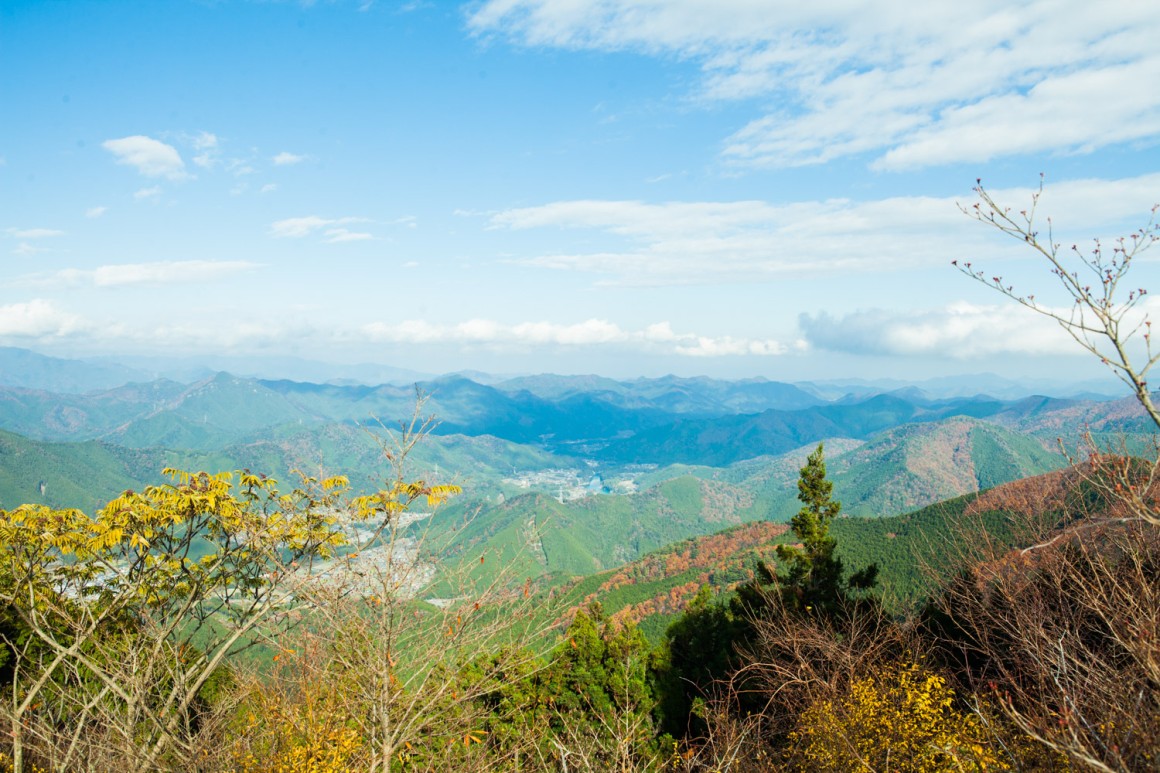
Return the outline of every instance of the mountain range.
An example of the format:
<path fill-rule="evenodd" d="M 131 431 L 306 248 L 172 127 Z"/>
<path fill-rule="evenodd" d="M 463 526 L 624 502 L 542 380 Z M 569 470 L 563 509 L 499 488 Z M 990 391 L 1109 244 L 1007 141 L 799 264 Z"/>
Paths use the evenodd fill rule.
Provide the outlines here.
<path fill-rule="evenodd" d="M 493 583 L 499 566 L 521 578 L 554 587 L 614 571 L 675 544 L 723 533 L 739 544 L 789 520 L 798 508 L 796 480 L 806 455 L 821 442 L 825 445 L 830 479 L 847 517 L 834 525 L 856 542 L 874 543 L 889 556 L 900 544 L 869 523 L 932 507 L 994 487 L 1062 468 L 1086 432 L 1098 443 L 1143 444 L 1153 437 L 1136 401 L 1022 395 L 1014 399 L 975 394 L 940 398 L 912 386 L 885 392 L 862 386 L 839 394 L 815 384 L 669 377 L 623 381 L 593 376 L 442 377 L 410 384 L 319 383 L 243 377 L 221 372 L 187 383 L 163 378 L 115 383 L 141 372 L 104 363 L 58 360 L 18 350 L 0 350 L 0 361 L 10 364 L 0 384 L 0 509 L 32 502 L 92 511 L 123 491 L 161 482 L 161 469 L 254 470 L 272 475 L 287 489 L 303 475 L 347 474 L 356 493 L 373 490 L 395 475 L 389 454 L 395 428 L 417 415 L 437 417 L 430 435 L 409 454 L 405 477 L 461 485 L 464 492 L 422 525 L 445 566 L 465 565 L 478 583 Z M 910 521 L 898 521 L 889 533 L 902 534 Z"/>

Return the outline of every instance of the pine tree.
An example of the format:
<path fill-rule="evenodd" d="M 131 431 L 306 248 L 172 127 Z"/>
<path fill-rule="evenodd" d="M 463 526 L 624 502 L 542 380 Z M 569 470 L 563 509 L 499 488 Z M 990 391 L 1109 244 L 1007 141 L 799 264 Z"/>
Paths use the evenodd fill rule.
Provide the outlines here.
<path fill-rule="evenodd" d="M 786 545 L 778 546 L 778 556 L 787 568 L 776 577 L 787 609 L 832 617 L 850 600 L 850 591 L 871 588 L 876 584 L 877 566 L 872 565 L 844 580 L 842 560 L 835 555 L 836 541 L 829 533 L 831 521 L 840 513 L 841 503 L 832 498 L 833 484 L 827 477 L 823 444 L 819 444 L 800 471 L 798 486 L 801 508 L 791 521 L 791 528 L 801 542 L 801 547 Z"/>
<path fill-rule="evenodd" d="M 844 597 L 842 582 L 842 561 L 834 555 L 837 541 L 828 533 L 831 521 L 840 512 L 841 504 L 832 498 L 833 484 L 827 477 L 823 445 L 819 444 L 800 471 L 798 486 L 801 508 L 791 521 L 791 529 L 801 541 L 801 547 L 783 545 L 778 547 L 778 556 L 786 566 L 785 572 L 777 576 L 788 608 L 823 613 L 832 612 Z"/>
<path fill-rule="evenodd" d="M 678 736 L 705 730 L 699 718 L 688 715 L 696 697 L 710 695 L 714 684 L 734 674 L 738 710 L 742 713 L 761 713 L 765 700 L 760 686 L 735 673 L 759 642 L 758 627 L 777 616 L 807 616 L 838 624 L 860 604 L 874 604 L 876 600 L 859 597 L 851 591 L 870 589 L 876 584 L 877 568 L 874 564 L 844 580 L 842 560 L 836 556 L 836 540 L 829 533 L 830 522 L 840 513 L 841 504 L 832 497 L 833 485 L 827 478 L 823 445 L 818 446 L 801 469 L 798 486 L 802 507 L 790 522 L 800 546 L 778 545 L 779 567 L 758 561 L 753 579 L 739 586 L 727 604 L 713 602 L 707 588 L 702 590 L 681 616 L 667 629 L 663 662 L 656 676 L 664 729 Z"/>

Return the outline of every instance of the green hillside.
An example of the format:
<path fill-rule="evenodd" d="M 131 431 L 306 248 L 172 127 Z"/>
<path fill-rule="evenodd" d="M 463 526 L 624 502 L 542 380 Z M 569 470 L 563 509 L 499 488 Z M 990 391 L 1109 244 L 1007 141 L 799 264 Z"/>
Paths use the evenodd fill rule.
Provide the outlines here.
<path fill-rule="evenodd" d="M 548 486 L 533 494 L 504 480 L 515 472 L 554 468 L 585 469 L 584 465 L 539 449 L 491 437 L 429 436 L 408 458 L 407 477 L 461 485 L 464 490 L 430 525 L 447 554 L 475 560 L 489 554 L 495 558 L 471 569 L 480 582 L 489 580 L 498 566 L 514 561 L 523 577 L 589 573 L 620 565 L 676 541 L 751 520 L 787 520 L 797 508 L 795 480 L 808 446 L 777 457 L 763 457 L 720 468 L 679 465 L 638 475 L 638 493 L 590 496 L 560 504 Z M 347 473 L 355 491 L 373 490 L 392 474 L 381 445 L 386 433 L 346 424 L 299 424 L 293 421 L 213 452 L 123 448 L 106 444 L 39 444 L 8 435 L 9 452 L 0 457 L 0 505 L 11 506 L 28 501 L 91 508 L 124 490 L 159 481 L 162 467 L 261 470 L 290 487 L 296 480 L 294 469 L 316 477 Z M 1009 480 L 1060 467 L 1063 458 L 1046 451 L 1037 441 L 991 424 L 961 417 L 895 428 L 864 442 L 837 439 L 829 444 L 831 477 L 846 514 L 874 516 L 895 514 Z M 233 382 L 212 394 L 239 386 Z"/>
<path fill-rule="evenodd" d="M 520 578 L 534 578 L 555 574 L 575 575 L 588 574 L 631 562 L 642 555 L 676 541 L 753 519 L 751 495 L 729 484 L 713 483 L 691 476 L 670 479 L 632 495 L 595 495 L 564 503 L 542 493 L 525 494 L 472 512 L 460 502 L 438 513 L 430 528 L 441 536 L 444 555 L 455 566 L 467 566 L 478 582 L 491 582 L 498 568 L 514 561 Z"/>
<path fill-rule="evenodd" d="M 1061 453 L 1048 449 L 1042 441 L 989 422 L 959 416 L 943 420 L 904 425 L 875 435 L 865 442 L 846 438 L 825 439 L 829 472 L 845 514 L 863 516 L 897 515 L 923 506 L 1011 481 L 1061 468 L 1067 462 Z M 816 445 L 810 444 L 776 456 L 756 457 L 722 467 L 674 464 L 642 475 L 638 481 L 643 487 L 686 474 L 711 482 L 729 484 L 751 494 L 751 503 L 742 518 L 788 519 L 798 509 L 796 486 L 799 468 Z"/>
<path fill-rule="evenodd" d="M 1048 451 L 1039 441 L 986 422 L 960 416 L 942 421 L 905 425 L 882 433 L 855 448 L 826 456 L 836 498 L 841 501 L 846 515 L 867 516 L 893 515 L 1010 481 L 1058 469 L 1067 462 L 1061 454 Z M 739 483 L 766 504 L 768 518 L 786 519 L 796 512 L 796 454 L 757 468 L 749 478 Z"/>
<path fill-rule="evenodd" d="M 127 489 L 140 489 L 147 485 L 163 482 L 162 469 L 169 467 L 215 470 L 231 469 L 231 459 L 222 455 L 152 449 L 128 449 L 96 441 L 77 443 L 43 443 L 0 430 L 0 508 L 12 508 L 25 503 L 42 504 L 57 508 L 78 508 L 90 513 Z"/>
<path fill-rule="evenodd" d="M 162 482 L 161 470 L 167 467 L 213 471 L 249 469 L 269 474 L 287 487 L 298 481 L 294 470 L 316 477 L 347 473 L 354 491 L 365 492 L 379 487 L 393 474 L 379 444 L 383 434 L 348 425 L 292 425 L 274 428 L 253 441 L 233 444 L 214 451 L 175 450 L 164 448 L 131 448 L 97 440 L 75 443 L 47 443 L 0 430 L 0 507 L 10 508 L 23 503 L 40 503 L 60 507 L 77 507 L 88 511 L 129 489 Z M 467 501 L 493 496 L 500 487 L 500 479 L 515 467 L 525 470 L 564 466 L 573 462 L 529 446 L 522 446 L 490 437 L 447 436 L 430 436 L 408 457 L 407 477 L 462 485 Z"/>
<path fill-rule="evenodd" d="M 222 373 L 213 378 L 195 385 L 184 392 L 178 400 L 109 434 L 107 438 L 122 445 L 143 447 L 191 448 L 205 450 L 221 447 L 272 427 L 289 423 L 318 422 L 319 418 L 294 405 L 279 394 L 250 379 L 242 379 Z"/>
<path fill-rule="evenodd" d="M 668 623 L 679 613 L 702 585 L 707 584 L 722 594 L 753 575 L 753 567 L 759 559 L 776 565 L 775 546 L 794 538 L 785 524 L 757 521 L 682 540 L 650 552 L 621 567 L 570 578 L 563 574 L 543 577 L 540 602 L 550 611 L 544 613 L 561 623 L 570 619 L 571 611 L 597 599 L 610 616 L 636 620 L 652 641 L 659 641 Z M 1019 544 L 1009 512 L 1001 508 L 1008 485 L 984 493 L 974 493 L 942 501 L 902 515 L 875 518 L 841 517 L 830 525 L 847 573 L 875 563 L 880 568 L 878 590 L 887 608 L 899 614 L 909 611 L 958 568 L 961 558 L 972 553 L 971 540 L 984 529 L 998 549 Z M 1055 487 L 1059 479 L 1052 475 L 1013 484 Z"/>
<path fill-rule="evenodd" d="M 392 448 L 389 433 L 377 424 L 367 427 L 333 423 L 321 425 L 282 425 L 248 441 L 228 446 L 224 451 L 238 466 L 283 475 L 294 468 L 314 477 L 347 474 L 355 491 L 369 491 L 380 485 L 394 473 L 383 452 Z M 464 487 L 465 497 L 470 500 L 492 496 L 499 488 L 499 481 L 515 469 L 532 470 L 572 465 L 573 461 L 531 446 L 516 444 L 490 436 L 430 435 L 408 455 L 404 473 L 406 477 L 441 483 L 455 483 Z"/>
<path fill-rule="evenodd" d="M 31 389 L 0 387 L 0 428 L 35 439 L 49 441 L 75 441 L 99 438 L 178 399 L 188 387 L 171 381 L 159 380 L 145 384 L 131 384 L 106 391 L 86 394 L 59 394 Z"/>

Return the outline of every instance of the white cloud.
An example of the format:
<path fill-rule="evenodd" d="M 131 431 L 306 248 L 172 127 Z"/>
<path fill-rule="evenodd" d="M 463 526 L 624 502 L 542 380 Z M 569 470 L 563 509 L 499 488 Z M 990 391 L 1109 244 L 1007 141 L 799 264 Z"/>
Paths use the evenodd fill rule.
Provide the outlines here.
<path fill-rule="evenodd" d="M 1153 44 L 1160 29 L 1160 4 L 1121 0 L 1094 4 L 1077 0 L 1025 3 L 984 0 L 970 4 L 824 1 L 794 4 L 728 0 L 488 0 L 474 10 L 468 24 L 478 35 L 500 34 L 527 45 L 636 52 L 685 58 L 700 65 L 702 76 L 697 97 L 710 101 L 760 99 L 769 111 L 740 128 L 725 144 L 724 157 L 736 164 L 779 167 L 816 163 L 854 154 L 871 154 L 878 168 L 911 168 L 959 161 L 978 162 L 1033 150 L 1074 153 L 1127 141 L 1154 141 L 1160 134 L 1160 90 L 1139 88 L 1160 74 L 1160 49 Z"/>
<path fill-rule="evenodd" d="M 285 165 L 295 165 L 305 160 L 305 156 L 291 153 L 286 151 L 283 151 L 272 157 L 272 162 L 276 165 L 282 166 Z"/>
<path fill-rule="evenodd" d="M 1082 354 L 1083 350 L 1056 322 L 1013 303 L 1001 305 L 982 305 L 960 302 L 938 309 L 910 312 L 889 311 L 880 309 L 862 310 L 838 317 L 823 313 L 801 316 L 798 321 L 804 337 L 812 347 L 833 351 L 873 355 L 933 356 L 957 359 L 975 359 L 1001 354 L 1038 355 Z"/>
<path fill-rule="evenodd" d="M 259 191 L 260 194 L 265 194 L 273 192 L 277 190 L 278 186 L 274 183 L 268 183 L 263 185 Z"/>
<path fill-rule="evenodd" d="M 49 274 L 34 275 L 23 278 L 23 284 L 48 285 L 52 284 L 89 285 L 100 287 L 114 287 L 145 284 L 189 283 L 211 281 L 235 274 L 260 268 L 260 264 L 246 261 L 225 261 L 193 260 L 189 261 L 166 261 L 132 264 L 112 264 L 90 269 L 65 269 Z"/>
<path fill-rule="evenodd" d="M 747 355 L 768 356 L 785 354 L 791 349 L 778 341 L 727 337 L 716 337 L 674 332 L 668 322 L 655 323 L 641 330 L 626 330 L 614 323 L 598 319 L 572 324 L 562 324 L 543 321 L 507 324 L 485 319 L 475 319 L 456 324 L 434 324 L 419 320 L 410 320 L 392 324 L 378 322 L 363 326 L 363 332 L 370 340 L 397 343 L 479 345 L 498 349 L 550 347 L 571 347 L 614 346 L 695 357 L 736 356 Z"/>
<path fill-rule="evenodd" d="M 144 135 L 136 135 L 104 141 L 101 145 L 116 157 L 118 164 L 133 166 L 144 176 L 154 178 L 161 177 L 172 180 L 184 180 L 190 176 L 185 170 L 184 163 L 178 151 L 172 146 Z"/>
<path fill-rule="evenodd" d="M 159 324 L 140 324 L 118 320 L 95 324 L 58 311 L 51 303 L 39 300 L 0 308 L 0 338 L 88 334 L 95 344 L 106 346 L 114 342 L 155 346 L 179 346 L 184 351 L 204 349 L 217 352 L 238 348 L 250 350 L 283 347 L 289 342 L 328 347 L 390 343 L 428 348 L 441 345 L 499 353 L 520 353 L 532 350 L 559 349 L 570 351 L 608 348 L 642 354 L 694 357 L 770 357 L 801 349 L 800 342 L 789 346 L 770 340 L 711 336 L 674 332 L 667 321 L 638 330 L 629 330 L 605 320 L 593 319 L 571 325 L 541 321 L 510 324 L 479 318 L 456 324 L 438 324 L 415 319 L 391 324 L 379 322 L 353 328 L 324 325 L 306 321 L 242 319 L 167 319 Z M 97 272 L 77 272 L 72 281 L 95 282 Z M 128 273 L 133 267 L 117 267 Z"/>
<path fill-rule="evenodd" d="M 98 218 L 104 215 L 108 210 L 108 208 L 104 206 L 96 206 L 90 208 L 85 211 L 85 217 L 92 219 Z"/>
<path fill-rule="evenodd" d="M 219 151 L 219 141 L 216 135 L 203 131 L 191 139 L 190 141 L 197 153 L 192 160 L 198 166 L 209 169 L 217 163 Z"/>
<path fill-rule="evenodd" d="M 14 238 L 31 240 L 62 236 L 64 232 L 60 230 L 41 228 L 20 229 L 14 228 L 8 228 L 5 232 Z"/>
<path fill-rule="evenodd" d="M 134 199 L 139 201 L 143 200 L 156 199 L 161 195 L 162 191 L 161 186 L 153 186 L 140 189 L 133 194 Z"/>
<path fill-rule="evenodd" d="M 852 270 L 877 270 L 943 258 L 946 234 L 969 229 L 951 201 L 915 198 L 856 204 L 845 200 L 778 206 L 756 201 L 651 204 L 637 201 L 571 201 L 502 212 L 492 217 L 492 226 L 516 229 L 545 228 L 576 228 L 600 231 L 611 237 L 610 249 L 580 253 L 563 252 L 532 257 L 518 262 L 550 268 L 583 271 L 609 276 L 614 283 L 652 285 L 770 280 L 788 276 L 813 275 Z"/>
<path fill-rule="evenodd" d="M 58 310 L 49 300 L 35 299 L 27 302 L 4 305 L 0 305 L 0 337 L 27 338 L 60 337 L 82 331 L 87 325 L 80 317 Z"/>
<path fill-rule="evenodd" d="M 326 234 L 331 237 L 328 241 L 347 241 L 351 239 L 332 238 L 343 234 L 338 232 L 349 233 L 342 226 L 354 223 L 369 222 L 364 218 L 351 217 L 333 218 L 324 218 L 317 216 L 296 217 L 273 222 L 270 227 L 270 235 L 276 238 L 304 238 L 324 229 Z M 354 234 L 353 239 L 373 238 L 368 234 L 364 235 Z"/>
<path fill-rule="evenodd" d="M 43 228 L 8 228 L 4 231 L 9 237 L 21 240 L 19 244 L 11 250 L 11 254 L 21 257 L 30 257 L 39 253 L 49 251 L 45 248 L 31 243 L 37 240 L 61 236 L 65 233 L 59 230 Z"/>
<path fill-rule="evenodd" d="M 993 94 L 976 102 L 947 108 L 938 122 L 914 132 L 882 156 L 873 166 L 885 169 L 916 167 L 959 161 L 990 161 L 993 157 L 1036 152 L 1044 148 L 1087 153 L 1098 146 L 1156 137 L 1160 132 L 1160 103 L 1142 106 L 1125 94 L 1124 85 L 1142 82 L 1160 82 L 1160 56 L 1147 60 L 1059 74 L 1044 79 L 1025 93 Z"/>
<path fill-rule="evenodd" d="M 604 241 L 591 251 L 542 254 L 513 261 L 549 268 L 590 272 L 608 277 L 603 282 L 632 285 L 701 284 L 773 280 L 790 276 L 816 276 L 841 272 L 877 272 L 948 263 L 952 259 L 998 256 L 1007 246 L 993 232 L 973 222 L 959 211 L 956 199 L 915 196 L 858 202 L 843 199 L 775 205 L 760 201 L 647 203 L 639 201 L 577 200 L 509 210 L 492 215 L 488 227 L 520 230 L 541 228 L 580 229 L 604 233 Z M 1082 238 L 1111 229 L 1106 235 L 1117 236 L 1124 227 L 1124 212 L 1139 214 L 1141 226 L 1160 189 L 1159 173 L 1121 180 L 1080 180 L 1049 184 L 1043 195 L 1040 211 Z M 1024 207 L 1030 200 L 1031 189 L 992 191 L 998 201 Z"/>
<path fill-rule="evenodd" d="M 324 241 L 328 243 L 337 243 L 370 240 L 374 239 L 372 234 L 364 232 L 353 232 L 345 228 L 333 228 L 325 231 L 325 237 Z"/>
<path fill-rule="evenodd" d="M 303 238 L 320 229 L 337 221 L 316 216 L 306 216 L 308 217 L 290 218 L 274 222 L 270 227 L 270 235 L 279 238 Z"/>
<path fill-rule="evenodd" d="M 11 252 L 15 255 L 23 257 L 28 257 L 48 250 L 46 248 L 34 246 L 28 242 L 20 242 Z"/>

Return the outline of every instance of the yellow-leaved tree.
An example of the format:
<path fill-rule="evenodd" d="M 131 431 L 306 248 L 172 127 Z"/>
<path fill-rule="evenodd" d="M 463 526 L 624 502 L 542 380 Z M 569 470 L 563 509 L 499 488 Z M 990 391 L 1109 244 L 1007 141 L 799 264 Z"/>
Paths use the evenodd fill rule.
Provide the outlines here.
<path fill-rule="evenodd" d="M 399 482 L 351 506 L 346 500 L 346 478 L 306 479 L 291 492 L 280 493 L 274 480 L 248 472 L 210 474 L 165 470 L 170 482 L 119 496 L 91 518 L 80 512 L 27 505 L 0 513 L 0 602 L 6 610 L 4 641 L 8 671 L 0 714 L 7 725 L 7 760 L 16 773 L 29 769 L 29 759 L 52 770 L 101 769 L 140 770 L 188 768 L 209 752 L 219 715 L 209 711 L 205 697 L 229 660 L 254 644 L 276 640 L 302 617 L 294 579 L 341 548 L 354 549 L 345 520 L 378 518 L 366 533 L 371 539 L 419 497 L 436 504 L 457 489 Z"/>
<path fill-rule="evenodd" d="M 226 748 L 234 771 L 296 770 L 310 771 L 473 770 L 526 766 L 538 740 L 529 736 L 498 746 L 485 728 L 497 720 L 495 702 L 513 673 L 526 674 L 539 668 L 534 649 L 541 634 L 530 613 L 535 602 L 529 578 L 513 576 L 513 564 L 502 562 L 480 582 L 476 575 L 486 557 L 468 563 L 442 550 L 471 519 L 471 514 L 436 524 L 427 512 L 407 512 L 405 505 L 424 497 L 430 504 L 456 489 L 410 483 L 405 461 L 431 424 L 417 419 L 379 437 L 383 458 L 392 466 L 394 484 L 378 493 L 352 500 L 349 541 L 360 545 L 295 587 L 296 599 L 310 610 L 309 619 L 285 640 L 273 667 L 246 685 L 244 703 Z"/>

